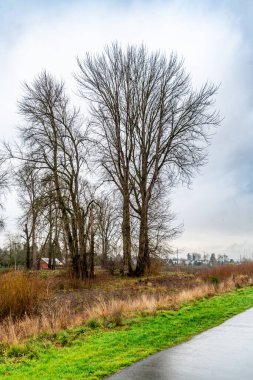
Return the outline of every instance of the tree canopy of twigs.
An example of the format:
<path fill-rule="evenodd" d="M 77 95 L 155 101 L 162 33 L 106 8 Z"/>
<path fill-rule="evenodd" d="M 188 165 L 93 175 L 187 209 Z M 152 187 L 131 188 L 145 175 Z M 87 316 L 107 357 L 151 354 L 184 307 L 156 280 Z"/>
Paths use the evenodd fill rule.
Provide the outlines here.
<path fill-rule="evenodd" d="M 123 256 L 129 274 L 132 274 L 130 218 L 131 209 L 139 220 L 139 249 L 135 271 L 136 275 L 142 275 L 149 264 L 150 258 L 149 213 L 151 204 L 159 194 L 158 187 L 170 188 L 180 181 L 189 183 L 196 170 L 205 163 L 206 151 L 213 128 L 219 124 L 219 116 L 213 107 L 213 98 L 217 90 L 214 85 L 205 83 L 198 91 L 193 90 L 189 76 L 185 72 L 182 62 L 173 53 L 168 58 L 159 52 L 149 53 L 144 46 L 137 47 L 131 46 L 124 50 L 117 43 L 105 48 L 104 53 L 92 56 L 88 52 L 84 59 L 78 59 L 79 72 L 76 76 L 82 97 L 90 102 L 90 118 L 97 129 L 97 140 L 100 147 L 100 162 L 105 172 L 119 190 L 122 200 L 122 214 Z"/>
<path fill-rule="evenodd" d="M 120 269 L 124 274 L 142 276 L 150 266 L 152 257 L 166 255 L 170 251 L 169 242 L 179 234 L 182 226 L 175 226 L 169 199 L 170 190 L 180 183 L 189 184 L 197 171 L 205 164 L 211 136 L 220 122 L 219 115 L 213 105 L 217 87 L 206 82 L 198 91 L 193 88 L 190 77 L 185 71 L 183 62 L 173 53 L 168 56 L 159 52 L 150 52 L 143 46 L 129 46 L 124 49 L 115 42 L 99 54 L 88 54 L 77 60 L 78 69 L 75 75 L 80 95 L 88 109 L 85 120 L 79 109 L 72 106 L 65 90 L 65 85 L 45 71 L 38 75 L 31 84 L 24 84 L 23 96 L 18 103 L 23 122 L 19 129 L 20 143 L 13 147 L 6 145 L 9 156 L 21 162 L 16 174 L 16 185 L 19 191 L 23 214 L 20 220 L 26 244 L 26 268 L 34 266 L 38 257 L 47 254 L 50 267 L 54 269 L 56 255 L 70 265 L 73 275 L 80 278 L 93 277 L 96 263 L 106 267 L 112 259 L 122 257 Z"/>

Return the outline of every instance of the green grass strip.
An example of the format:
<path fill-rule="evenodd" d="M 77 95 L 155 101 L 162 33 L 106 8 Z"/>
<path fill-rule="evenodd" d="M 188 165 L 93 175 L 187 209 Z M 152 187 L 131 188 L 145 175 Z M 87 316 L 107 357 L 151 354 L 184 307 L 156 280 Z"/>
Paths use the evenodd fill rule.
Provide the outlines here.
<path fill-rule="evenodd" d="M 238 291 L 229 293 L 198 301 L 192 304 L 183 307 L 177 311 L 164 311 L 155 316 L 140 317 L 127 322 L 123 327 L 106 330 L 100 328 L 90 329 L 86 327 L 67 330 L 54 336 L 41 337 L 30 341 L 24 346 L 10 348 L 7 354 L 3 354 L 0 366 L 0 378 L 23 380 L 30 379 L 42 380 L 93 379 L 101 379 L 149 355 L 182 342 L 203 331 L 219 324 L 231 317 L 253 306 L 253 288 L 245 288 Z"/>

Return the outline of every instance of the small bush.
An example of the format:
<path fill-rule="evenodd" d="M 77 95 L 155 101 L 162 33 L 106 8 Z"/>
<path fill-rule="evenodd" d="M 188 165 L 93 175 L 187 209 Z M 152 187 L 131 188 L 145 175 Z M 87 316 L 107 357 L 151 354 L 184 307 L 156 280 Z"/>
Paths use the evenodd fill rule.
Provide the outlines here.
<path fill-rule="evenodd" d="M 117 255 L 116 257 L 111 257 L 106 260 L 106 262 L 102 263 L 102 266 L 103 268 L 108 270 L 111 275 L 114 275 L 116 271 L 120 273 L 122 269 L 122 259 L 121 257 Z"/>
<path fill-rule="evenodd" d="M 9 346 L 7 344 L 3 342 L 1 342 L 0 345 L 0 357 L 3 357 L 6 353 L 8 349 Z"/>
<path fill-rule="evenodd" d="M 38 355 L 34 349 L 29 345 L 13 345 L 7 350 L 6 355 L 9 358 L 22 358 L 24 357 L 30 359 L 37 358 L 38 356 Z"/>
<path fill-rule="evenodd" d="M 59 342 L 61 346 L 67 346 L 71 344 L 71 340 L 69 336 L 66 334 L 61 334 L 63 335 L 59 336 L 58 341 Z"/>
<path fill-rule="evenodd" d="M 146 269 L 145 275 L 149 276 L 153 275 L 152 276 L 158 275 L 162 272 L 164 271 L 165 267 L 165 263 L 162 259 L 158 258 L 151 258 L 149 267 L 150 268 Z"/>
<path fill-rule="evenodd" d="M 123 318 L 122 311 L 118 310 L 117 311 L 113 311 L 107 318 L 105 318 L 104 322 L 104 326 L 108 328 L 112 328 L 120 326 L 122 326 L 123 322 Z"/>
<path fill-rule="evenodd" d="M 13 320 L 26 314 L 30 314 L 36 311 L 39 305 L 41 300 L 45 297 L 45 292 L 44 288 L 39 280 L 28 275 L 28 274 L 21 272 L 8 272 L 0 276 L 0 318 L 11 317 Z"/>
<path fill-rule="evenodd" d="M 220 281 L 219 277 L 215 276 L 210 276 L 209 278 L 209 282 L 214 285 L 218 285 L 220 282 Z"/>
<path fill-rule="evenodd" d="M 86 324 L 87 326 L 88 327 L 92 329 L 95 329 L 101 326 L 100 322 L 98 320 L 94 319 L 89 319 L 91 320 L 88 320 Z"/>
<path fill-rule="evenodd" d="M 253 277 L 253 262 L 243 262 L 245 263 L 237 264 L 231 264 L 217 265 L 210 267 L 201 267 L 197 270 L 197 274 L 199 278 L 200 278 L 204 281 L 209 281 L 210 276 L 215 276 L 219 278 L 220 281 L 225 281 L 231 278 L 235 279 L 238 276 L 247 276 L 248 278 L 249 279 Z"/>

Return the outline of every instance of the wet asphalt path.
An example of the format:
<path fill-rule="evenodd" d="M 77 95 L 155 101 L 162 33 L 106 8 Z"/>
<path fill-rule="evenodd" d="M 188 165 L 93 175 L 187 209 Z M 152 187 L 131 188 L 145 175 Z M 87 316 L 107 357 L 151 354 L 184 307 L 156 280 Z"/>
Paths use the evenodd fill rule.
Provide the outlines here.
<path fill-rule="evenodd" d="M 211 329 L 193 338 L 189 341 L 151 356 L 131 366 L 108 379 L 113 380 L 253 380 L 253 308 L 230 319 L 221 325 Z"/>

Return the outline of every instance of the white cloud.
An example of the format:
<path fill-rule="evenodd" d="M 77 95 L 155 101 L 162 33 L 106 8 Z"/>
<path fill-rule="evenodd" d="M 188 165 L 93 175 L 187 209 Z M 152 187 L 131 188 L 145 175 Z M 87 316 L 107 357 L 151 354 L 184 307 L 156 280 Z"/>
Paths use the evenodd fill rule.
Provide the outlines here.
<path fill-rule="evenodd" d="M 15 126 L 18 122 L 16 111 L 16 102 L 21 93 L 21 82 L 25 80 L 29 81 L 39 72 L 45 68 L 59 77 L 66 79 L 69 88 L 76 93 L 76 88 L 72 75 L 76 68 L 76 56 L 82 56 L 85 51 L 100 51 L 104 45 L 116 40 L 123 44 L 132 43 L 144 43 L 149 49 L 159 49 L 169 53 L 172 49 L 185 59 L 186 68 L 192 75 L 194 85 L 199 85 L 207 80 L 222 84 L 216 101 L 224 120 L 214 137 L 210 152 L 209 164 L 202 170 L 203 175 L 193 180 L 192 190 L 178 188 L 174 193 L 174 207 L 178 215 L 178 221 L 185 221 L 185 233 L 176 244 L 192 249 L 222 250 L 233 244 L 239 244 L 245 240 L 247 245 L 253 243 L 250 231 L 252 224 L 252 195 L 243 193 L 237 181 L 245 163 L 240 160 L 239 154 L 246 146 L 248 150 L 253 136 L 251 107 L 252 94 L 250 86 L 252 51 L 237 14 L 230 6 L 211 6 L 211 2 L 205 5 L 200 1 L 176 1 L 170 2 L 152 1 L 150 2 L 135 2 L 119 6 L 112 2 L 94 2 L 90 4 L 79 2 L 71 2 L 60 8 L 45 7 L 23 14 L 20 23 L 20 27 L 14 38 L 12 33 L 12 45 L 8 46 L 0 64 L 0 98 L 1 106 L 0 115 L 2 136 L 9 138 L 15 134 Z M 12 220 L 14 216 L 15 208 L 5 210 Z M 72 93 L 74 100 L 80 104 L 80 99 Z M 247 169 L 245 175 L 240 181 L 244 181 L 248 173 Z"/>

